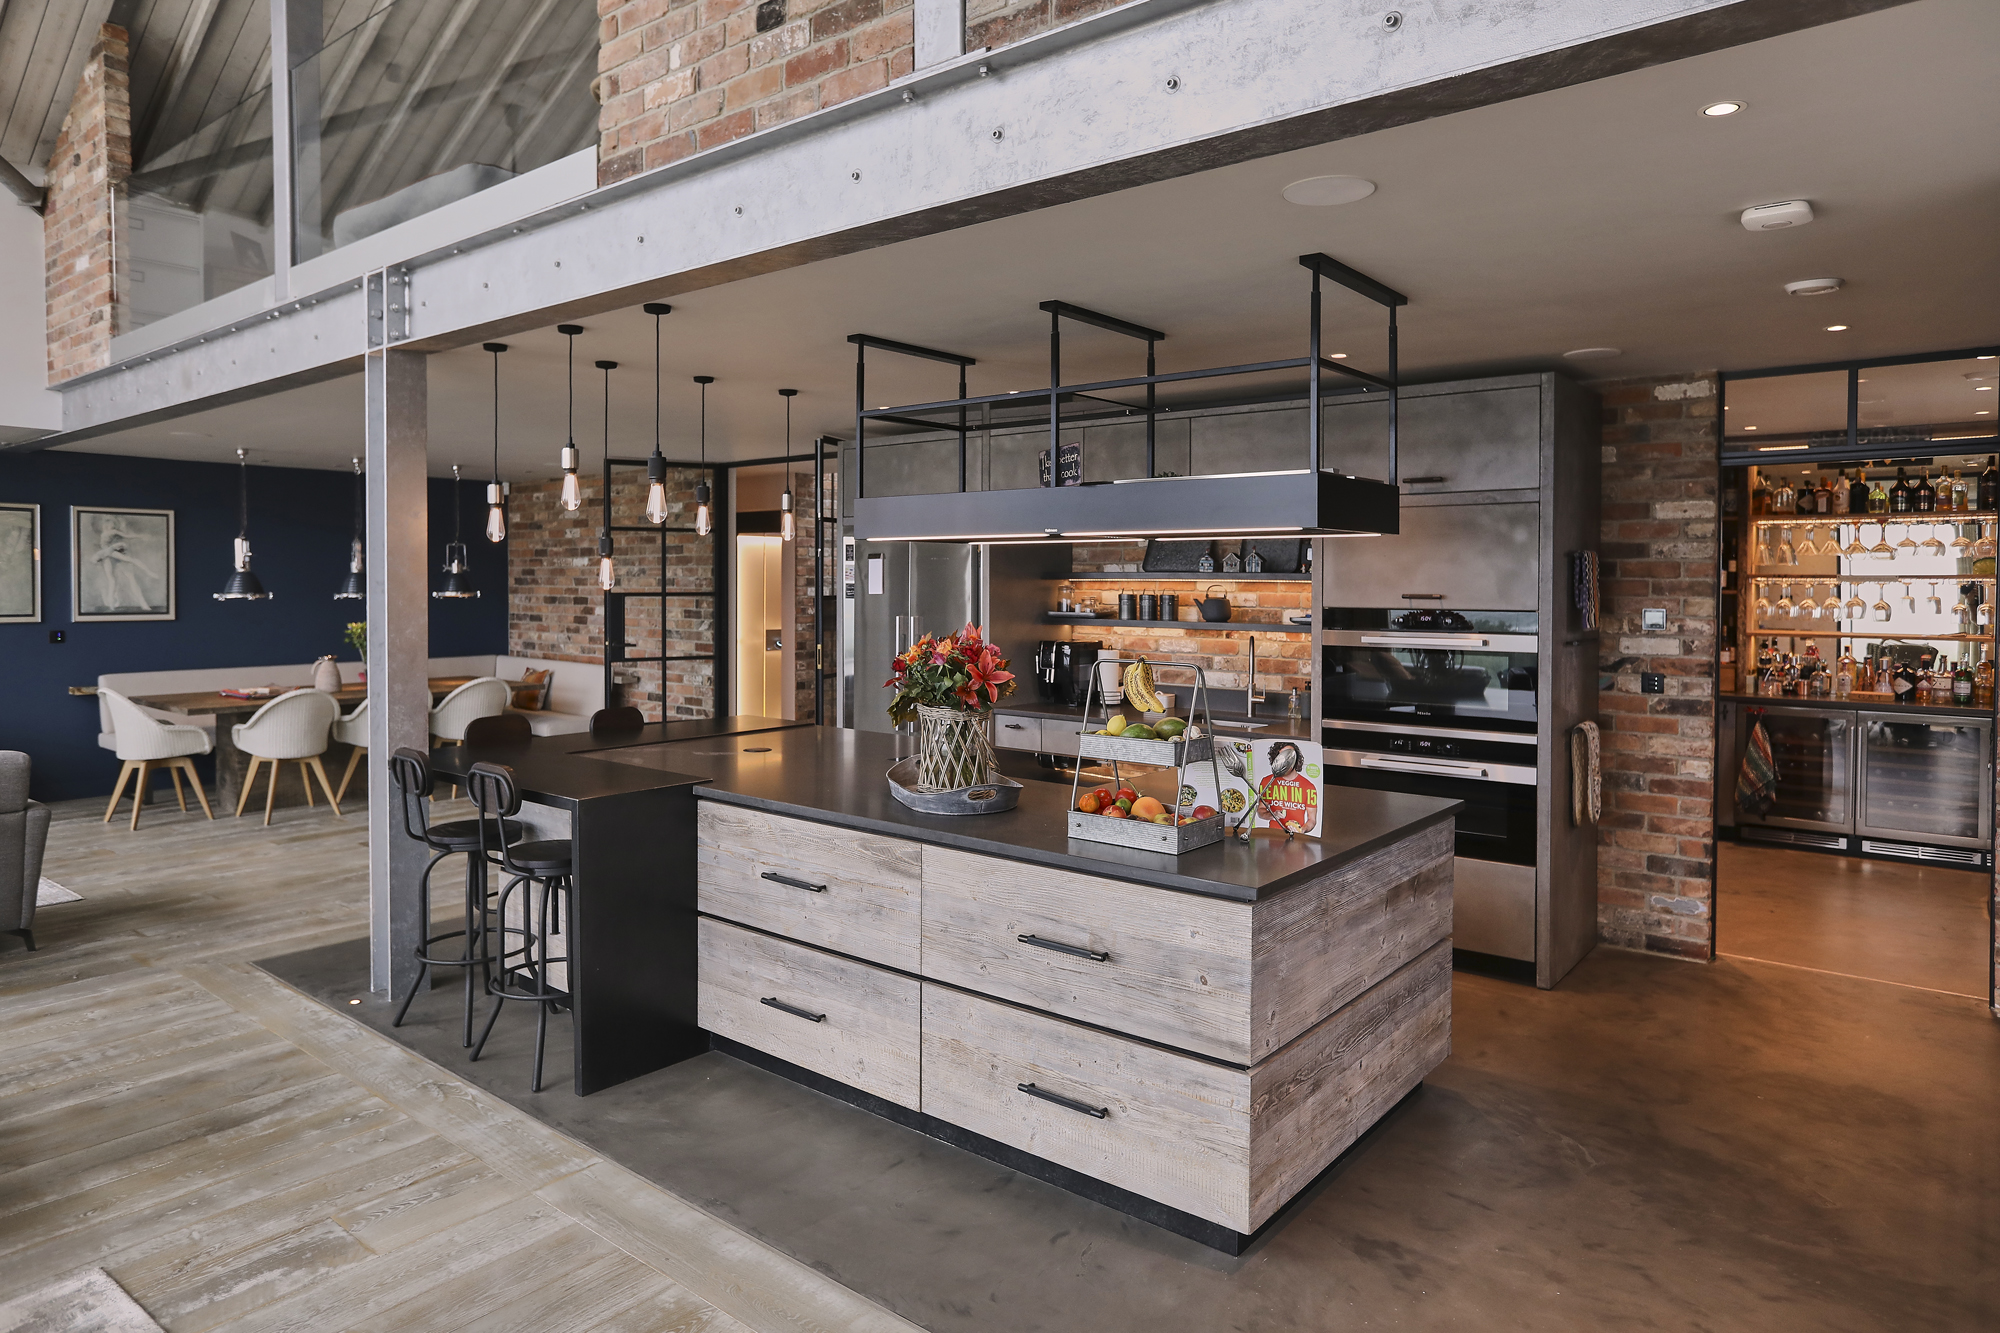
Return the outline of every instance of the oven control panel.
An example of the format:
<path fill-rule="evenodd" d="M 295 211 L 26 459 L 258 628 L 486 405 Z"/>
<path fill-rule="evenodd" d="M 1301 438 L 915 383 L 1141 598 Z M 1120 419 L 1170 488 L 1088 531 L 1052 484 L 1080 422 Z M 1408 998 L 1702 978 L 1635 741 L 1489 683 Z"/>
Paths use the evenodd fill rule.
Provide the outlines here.
<path fill-rule="evenodd" d="M 1391 753 L 1437 758 L 1460 758 L 1464 753 L 1466 747 L 1456 740 L 1420 736 L 1397 736 L 1390 738 L 1388 749 Z"/>

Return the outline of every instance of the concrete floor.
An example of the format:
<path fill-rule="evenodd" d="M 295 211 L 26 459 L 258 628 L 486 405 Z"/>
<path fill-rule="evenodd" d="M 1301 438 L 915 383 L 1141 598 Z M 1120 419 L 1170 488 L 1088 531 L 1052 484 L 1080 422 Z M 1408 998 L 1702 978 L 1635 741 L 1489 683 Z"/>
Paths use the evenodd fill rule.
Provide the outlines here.
<path fill-rule="evenodd" d="M 1717 945 L 1721 953 L 1981 998 L 1988 994 L 1990 873 L 1736 843 L 1720 843 L 1716 891 Z"/>
<path fill-rule="evenodd" d="M 1455 986 L 1455 1054 L 1426 1085 L 1299 1200 L 1248 1254 L 1230 1259 L 713 1053 L 579 1101 L 565 1087 L 527 1094 L 527 1014 L 504 1014 L 488 1058 L 472 1067 L 457 1044 L 457 989 L 423 996 L 398 1039 L 645 1176 L 931 1330 L 1294 1330 L 1307 1329 L 1990 1330 L 2000 1325 L 2000 1028 L 1979 1001 L 1734 959 L 1704 967 L 1599 949 L 1554 993 L 1461 973 Z M 386 1032 L 387 1003 L 347 1004 L 365 971 L 358 944 L 273 959 L 265 967 L 344 1013 Z"/>

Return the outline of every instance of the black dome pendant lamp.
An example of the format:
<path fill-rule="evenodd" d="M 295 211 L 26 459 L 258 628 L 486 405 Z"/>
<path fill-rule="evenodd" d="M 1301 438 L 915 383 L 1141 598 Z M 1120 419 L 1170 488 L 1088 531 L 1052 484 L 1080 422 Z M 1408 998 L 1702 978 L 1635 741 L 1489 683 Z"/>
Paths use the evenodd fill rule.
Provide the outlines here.
<path fill-rule="evenodd" d="M 247 535 L 248 512 L 247 495 L 247 451 L 239 447 L 239 534 L 234 540 L 234 571 L 227 580 L 223 590 L 214 594 L 215 600 L 266 600 L 271 598 L 251 568 L 251 551 Z"/>
<path fill-rule="evenodd" d="M 442 587 L 432 592 L 433 599 L 461 600 L 478 598 L 480 594 L 470 580 L 467 548 L 460 538 L 460 466 L 453 463 L 453 491 L 454 531 L 452 541 L 446 545 L 445 576 Z"/>
<path fill-rule="evenodd" d="M 364 510 L 364 487 L 361 460 L 355 457 L 352 461 L 354 476 L 354 522 L 350 550 L 349 569 L 334 596 L 334 600 L 366 600 L 365 562 L 365 548 L 363 538 Z"/>
<path fill-rule="evenodd" d="M 611 485 L 609 471 L 609 372 L 618 367 L 617 361 L 599 360 L 594 363 L 604 373 L 604 406 L 602 484 L 604 488 L 604 508 L 606 525 L 600 528 L 599 545 L 599 585 L 606 593 L 615 587 L 616 577 L 612 556 L 612 541 L 609 523 L 611 508 Z"/>
<path fill-rule="evenodd" d="M 671 306 L 663 303 L 647 303 L 642 307 L 644 312 L 655 317 L 655 435 L 654 448 L 647 461 L 648 487 L 645 514 L 648 521 L 656 525 L 664 523 L 668 510 L 665 483 L 666 462 L 660 448 L 661 386 L 660 317 L 671 312 Z"/>
<path fill-rule="evenodd" d="M 707 479 L 706 460 L 705 400 L 707 387 L 716 377 L 699 375 L 692 378 L 700 387 L 701 398 L 700 417 L 700 454 L 703 471 L 695 489 L 697 508 L 695 531 L 698 536 L 708 536 L 712 529 L 711 492 Z"/>
<path fill-rule="evenodd" d="M 792 542 L 796 536 L 795 501 L 792 489 L 791 454 L 792 423 L 791 418 L 791 400 L 799 393 L 798 389 L 778 389 L 779 394 L 784 397 L 786 413 L 785 450 L 786 459 L 784 488 L 780 500 L 780 534 L 782 542 Z"/>
<path fill-rule="evenodd" d="M 499 343 L 485 343 L 482 348 L 493 355 L 493 463 L 492 478 L 487 488 L 488 513 L 485 528 L 485 535 L 488 541 L 496 544 L 506 540 L 505 493 L 499 474 L 499 388 L 498 355 L 508 350 L 508 345 Z"/>
<path fill-rule="evenodd" d="M 574 338 L 585 330 L 582 325 L 565 324 L 557 326 L 557 331 L 568 339 L 568 414 L 567 441 L 560 453 L 560 463 L 563 474 L 559 503 L 564 510 L 573 512 L 579 509 L 581 504 L 580 480 L 577 473 L 579 454 L 574 441 Z"/>

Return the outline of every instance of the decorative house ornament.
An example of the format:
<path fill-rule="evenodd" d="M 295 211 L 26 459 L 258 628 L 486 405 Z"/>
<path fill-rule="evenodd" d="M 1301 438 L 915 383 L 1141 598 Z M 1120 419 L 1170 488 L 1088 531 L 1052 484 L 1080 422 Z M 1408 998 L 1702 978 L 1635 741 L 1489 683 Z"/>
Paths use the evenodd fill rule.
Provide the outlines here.
<path fill-rule="evenodd" d="M 1231 551 L 1225 555 L 1222 564 L 1222 570 L 1226 573 L 1232 573 L 1241 572 L 1243 567 L 1242 557 L 1236 552 Z"/>
<path fill-rule="evenodd" d="M 1244 573 L 1264 573 L 1264 561 L 1260 552 L 1252 545 L 1244 562 Z"/>

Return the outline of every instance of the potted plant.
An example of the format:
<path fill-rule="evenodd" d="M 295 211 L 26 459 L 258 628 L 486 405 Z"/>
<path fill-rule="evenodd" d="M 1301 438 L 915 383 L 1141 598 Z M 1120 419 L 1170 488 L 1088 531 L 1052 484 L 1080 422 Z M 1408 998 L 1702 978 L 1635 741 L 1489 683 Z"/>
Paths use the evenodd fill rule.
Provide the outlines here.
<path fill-rule="evenodd" d="M 919 730 L 918 790 L 928 792 L 955 791 L 985 783 L 996 764 L 990 732 L 993 705 L 1016 690 L 1017 682 L 1000 650 L 983 640 L 980 628 L 968 623 L 960 632 L 942 639 L 927 634 L 894 660 L 894 675 L 885 684 L 895 692 L 887 710 L 895 723 L 918 722 Z"/>
<path fill-rule="evenodd" d="M 343 636 L 347 644 L 355 650 L 362 664 L 359 676 L 360 681 L 365 684 L 367 655 L 366 647 L 367 635 L 366 621 L 346 623 Z"/>

